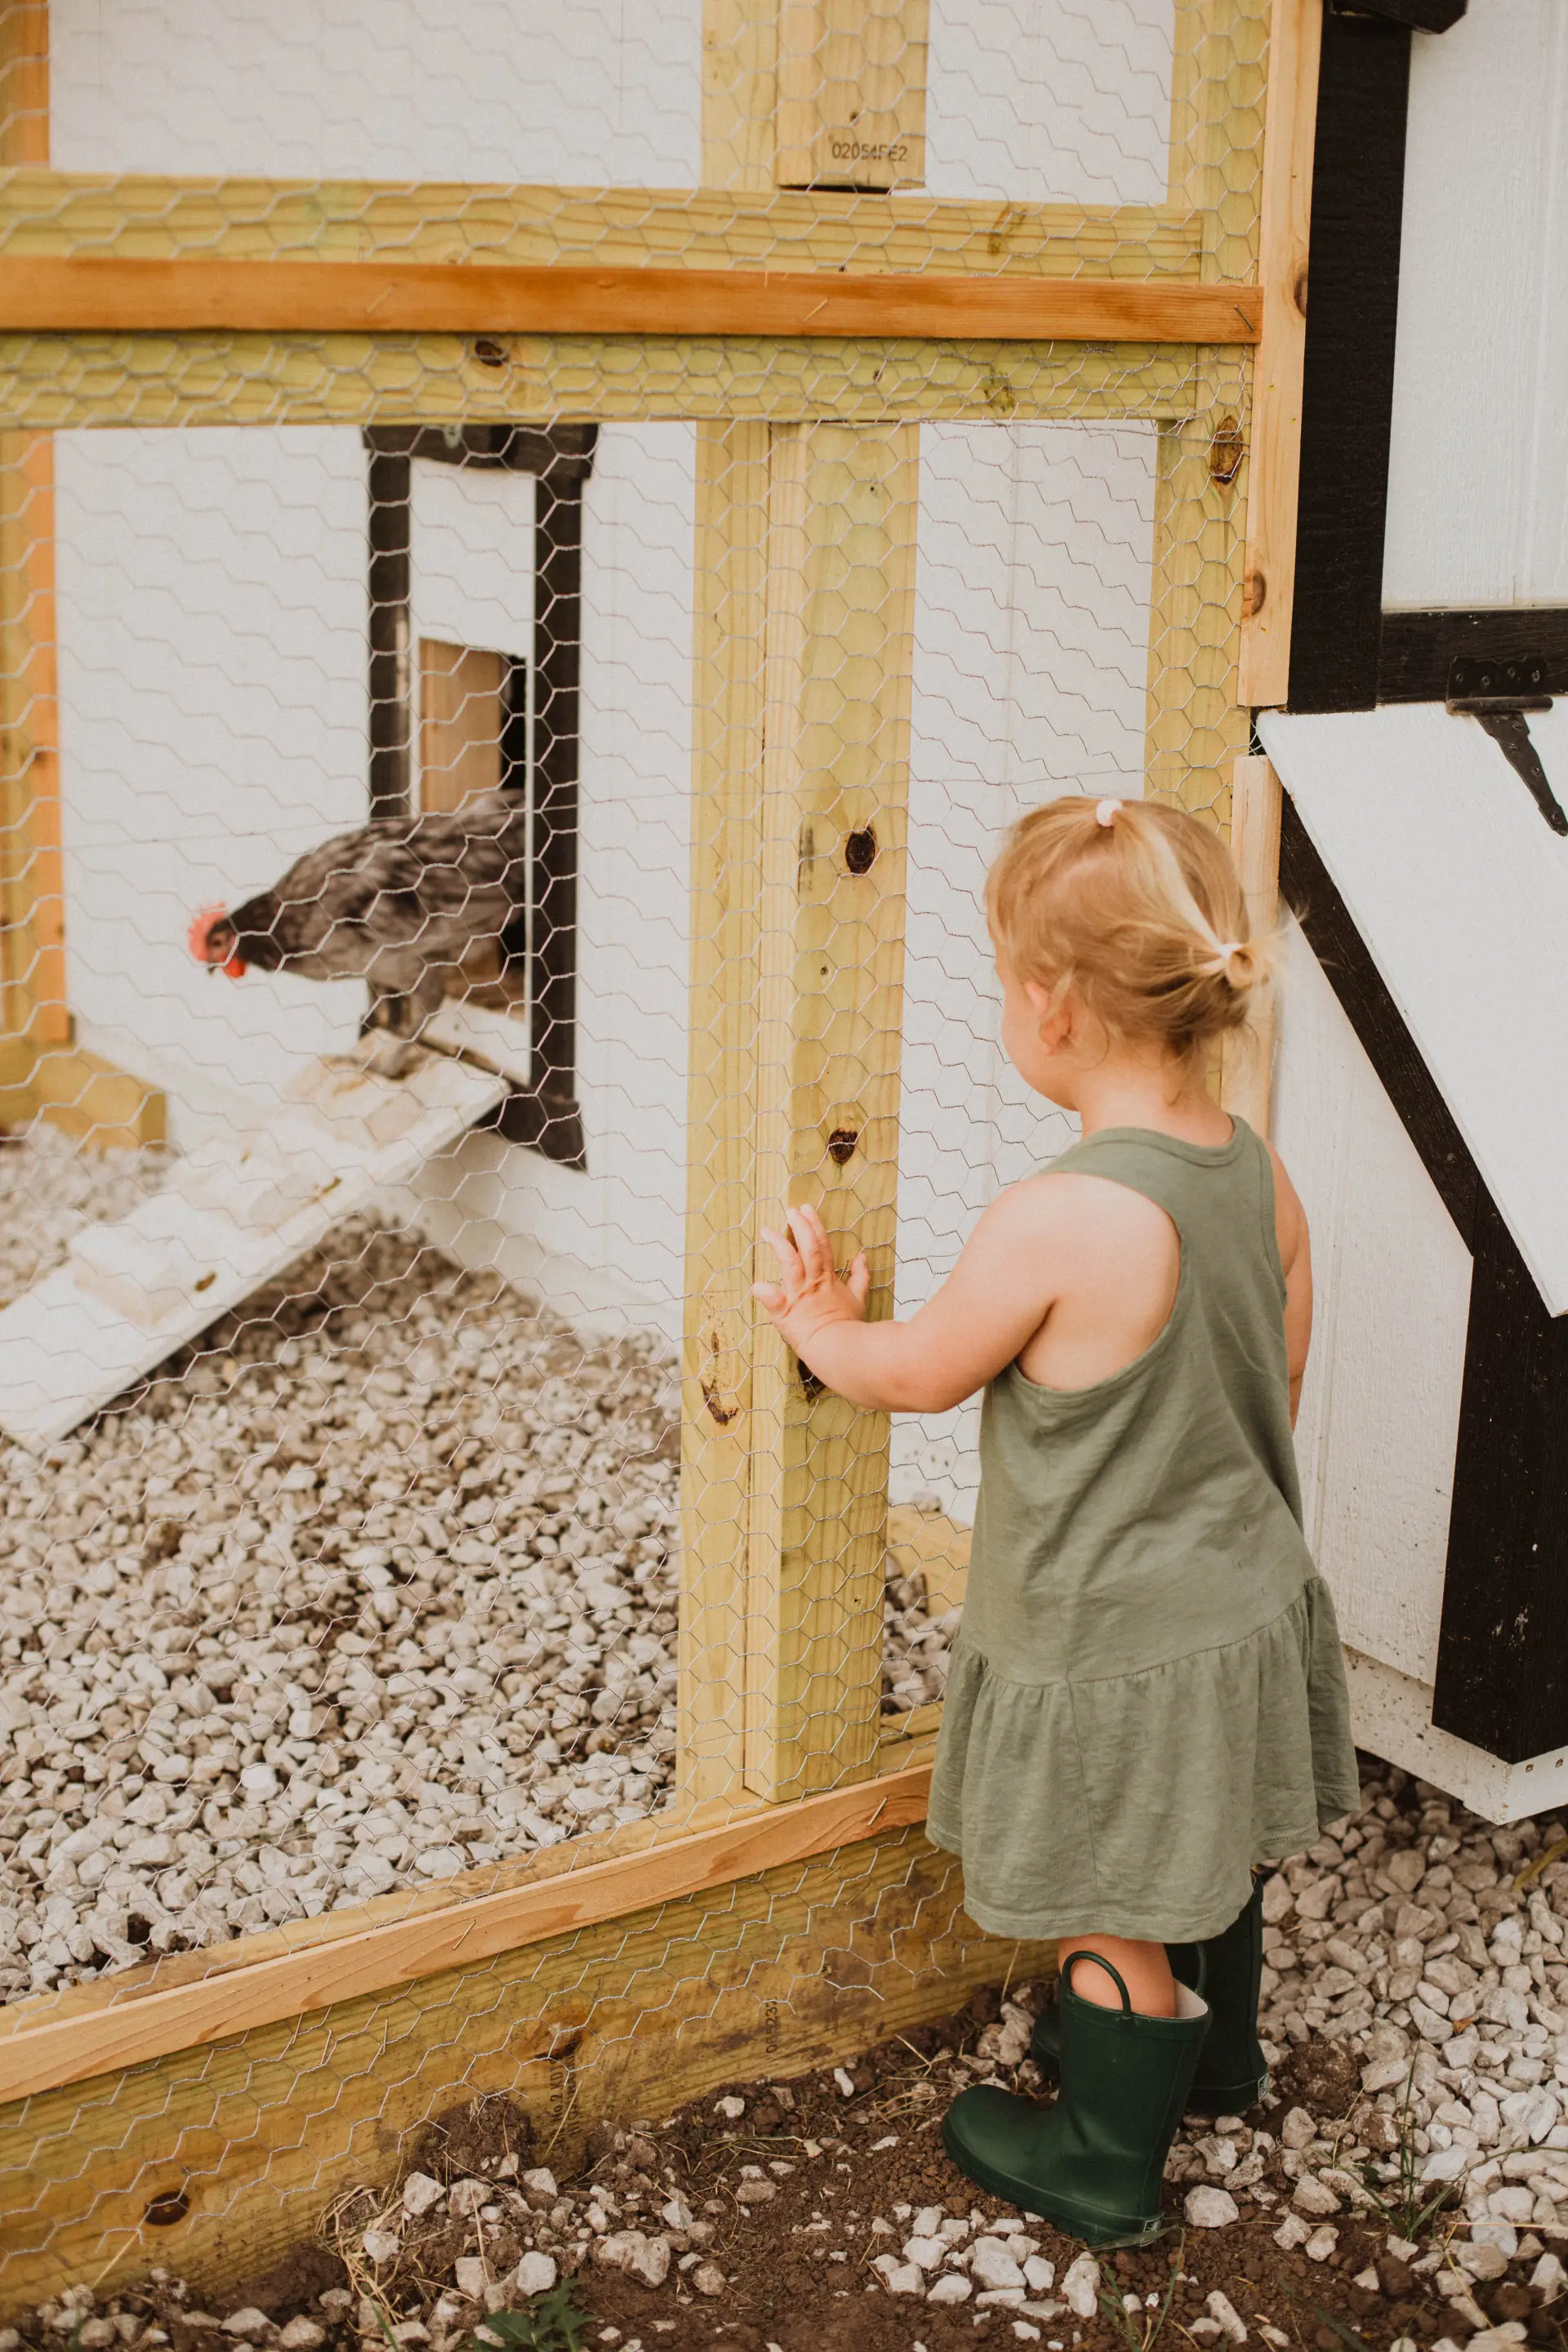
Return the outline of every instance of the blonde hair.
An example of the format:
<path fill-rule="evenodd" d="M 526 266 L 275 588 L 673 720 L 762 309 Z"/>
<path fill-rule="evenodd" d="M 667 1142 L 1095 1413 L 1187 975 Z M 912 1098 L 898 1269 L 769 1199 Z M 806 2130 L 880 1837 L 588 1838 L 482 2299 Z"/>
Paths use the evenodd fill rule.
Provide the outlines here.
<path fill-rule="evenodd" d="M 1017 977 L 1059 993 L 1071 985 L 1110 1035 L 1120 1040 L 1149 1039 L 1184 1060 L 1245 1022 L 1250 992 L 1269 977 L 1268 948 L 1250 940 L 1244 898 L 1231 857 L 1215 832 L 1182 810 L 1162 803 L 1068 795 L 1034 810 L 1014 826 L 988 877 L 986 903 L 993 944 Z"/>

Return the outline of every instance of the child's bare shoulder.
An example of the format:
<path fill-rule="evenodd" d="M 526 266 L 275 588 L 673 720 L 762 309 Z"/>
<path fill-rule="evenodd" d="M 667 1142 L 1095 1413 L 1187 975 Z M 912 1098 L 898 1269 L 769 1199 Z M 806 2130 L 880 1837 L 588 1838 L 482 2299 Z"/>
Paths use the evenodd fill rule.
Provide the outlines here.
<path fill-rule="evenodd" d="M 996 1197 L 993 1212 L 1001 1211 L 1009 1227 L 1035 1238 L 1098 1245 L 1127 1240 L 1141 1234 L 1164 1238 L 1175 1232 L 1166 1213 L 1146 1195 L 1115 1180 L 1085 1172 L 1047 1170 L 1019 1181 Z"/>

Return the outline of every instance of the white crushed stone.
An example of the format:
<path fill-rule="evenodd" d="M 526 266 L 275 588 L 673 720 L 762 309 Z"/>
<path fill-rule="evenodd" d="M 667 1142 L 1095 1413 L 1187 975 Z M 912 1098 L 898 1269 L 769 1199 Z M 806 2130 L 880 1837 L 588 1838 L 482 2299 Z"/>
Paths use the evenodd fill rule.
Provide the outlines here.
<path fill-rule="evenodd" d="M 64 1259 L 73 1236 L 89 1223 L 123 1217 L 162 1183 L 168 1160 L 161 1150 L 97 1152 L 82 1147 L 41 1119 L 24 1133 L 0 1138 L 0 1307 L 9 1303 Z"/>
<path fill-rule="evenodd" d="M 674 1745 L 678 1390 L 672 1368 L 652 1341 L 588 1342 L 492 1277 L 466 1275 L 439 1252 L 363 1218 L 338 1227 L 310 1257 L 42 1461 L 0 1441 L 0 1566 L 8 1602 L 0 1639 L 0 2000 L 45 1990 L 451 1875 L 644 1816 L 668 1796 Z M 124 1213 L 162 1180 L 163 1154 L 89 1153 L 44 1125 L 0 1148 L 0 1304 L 49 1270 L 85 1222 Z M 895 1711 L 941 1693 L 948 1636 L 925 1617 L 921 1579 L 889 1582 L 883 1705 Z"/>

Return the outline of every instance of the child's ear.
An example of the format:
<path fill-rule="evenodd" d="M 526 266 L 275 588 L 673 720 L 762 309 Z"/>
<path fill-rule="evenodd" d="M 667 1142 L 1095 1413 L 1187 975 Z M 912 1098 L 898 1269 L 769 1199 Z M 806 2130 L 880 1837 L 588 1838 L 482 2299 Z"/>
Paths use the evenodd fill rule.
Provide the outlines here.
<path fill-rule="evenodd" d="M 1070 1003 L 1067 1000 L 1058 1003 L 1054 991 L 1032 981 L 1025 983 L 1026 992 L 1037 1019 L 1038 1038 L 1047 1051 L 1052 1053 L 1058 1052 L 1069 1034 L 1072 1024 Z"/>

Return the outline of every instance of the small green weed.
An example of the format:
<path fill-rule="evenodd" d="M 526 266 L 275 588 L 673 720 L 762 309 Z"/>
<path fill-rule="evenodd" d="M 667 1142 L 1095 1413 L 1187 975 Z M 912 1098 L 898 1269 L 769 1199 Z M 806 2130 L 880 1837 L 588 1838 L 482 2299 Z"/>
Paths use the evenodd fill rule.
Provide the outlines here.
<path fill-rule="evenodd" d="M 1361 2179 L 1378 2217 L 1393 2233 L 1414 2243 L 1439 2211 L 1451 2200 L 1461 2183 L 1457 2180 L 1441 2180 L 1430 2193 L 1420 2177 L 1421 2157 L 1416 2146 L 1413 2097 L 1415 2060 L 1411 2061 L 1394 2117 L 1398 2143 L 1391 2178 L 1384 2176 L 1384 2169 L 1370 2162 L 1360 2167 Z"/>
<path fill-rule="evenodd" d="M 505 2352 L 583 2352 L 590 2315 L 575 2305 L 572 2281 L 563 2281 L 548 2293 L 531 2297 L 525 2307 L 501 2310 L 489 2315 L 472 2339 L 478 2352 L 494 2352 L 498 2346 Z"/>

